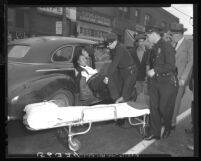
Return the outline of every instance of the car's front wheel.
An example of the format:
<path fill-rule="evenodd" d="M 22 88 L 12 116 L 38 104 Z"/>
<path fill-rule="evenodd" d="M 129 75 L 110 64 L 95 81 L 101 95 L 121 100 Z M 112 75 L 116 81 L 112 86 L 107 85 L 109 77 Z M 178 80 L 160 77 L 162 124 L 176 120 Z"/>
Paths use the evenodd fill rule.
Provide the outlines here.
<path fill-rule="evenodd" d="M 50 100 L 55 100 L 55 102 L 58 106 L 59 107 L 65 107 L 74 105 L 74 97 L 72 93 L 68 90 L 67 90 L 60 89 L 56 91 L 53 95 Z"/>

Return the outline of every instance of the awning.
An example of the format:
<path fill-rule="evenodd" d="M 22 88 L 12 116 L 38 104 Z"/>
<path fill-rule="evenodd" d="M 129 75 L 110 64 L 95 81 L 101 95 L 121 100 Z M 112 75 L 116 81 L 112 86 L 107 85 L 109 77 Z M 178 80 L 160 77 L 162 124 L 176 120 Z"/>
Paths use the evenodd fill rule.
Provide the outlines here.
<path fill-rule="evenodd" d="M 127 29 L 126 28 L 125 33 L 124 42 L 125 46 L 129 47 L 133 47 L 134 41 L 134 34 L 137 34 L 137 32 Z"/>

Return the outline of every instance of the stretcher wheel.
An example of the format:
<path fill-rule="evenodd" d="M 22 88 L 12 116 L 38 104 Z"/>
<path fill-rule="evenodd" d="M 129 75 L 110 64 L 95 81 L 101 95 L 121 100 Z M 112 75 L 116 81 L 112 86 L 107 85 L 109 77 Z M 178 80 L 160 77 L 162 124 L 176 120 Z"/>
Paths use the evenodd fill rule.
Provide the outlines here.
<path fill-rule="evenodd" d="M 80 149 L 81 145 L 80 141 L 76 139 L 73 139 L 69 140 L 69 141 L 68 145 L 70 150 L 74 151 L 78 151 Z"/>

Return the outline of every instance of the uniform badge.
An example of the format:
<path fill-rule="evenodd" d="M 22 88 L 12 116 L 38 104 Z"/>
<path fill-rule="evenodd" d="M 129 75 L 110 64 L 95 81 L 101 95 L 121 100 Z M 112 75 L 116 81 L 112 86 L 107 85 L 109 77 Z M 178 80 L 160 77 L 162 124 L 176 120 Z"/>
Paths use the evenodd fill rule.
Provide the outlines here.
<path fill-rule="evenodd" d="M 158 54 L 162 53 L 161 52 L 161 48 L 158 48 Z"/>

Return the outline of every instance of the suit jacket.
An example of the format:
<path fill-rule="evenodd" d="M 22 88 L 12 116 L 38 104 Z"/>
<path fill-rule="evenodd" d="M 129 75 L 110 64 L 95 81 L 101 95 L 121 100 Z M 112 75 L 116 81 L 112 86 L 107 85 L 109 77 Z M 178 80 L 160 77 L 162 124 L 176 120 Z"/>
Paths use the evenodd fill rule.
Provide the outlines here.
<path fill-rule="evenodd" d="M 149 51 L 145 51 L 143 55 L 142 60 L 140 61 L 138 56 L 137 53 L 137 48 L 136 48 L 132 51 L 131 52 L 131 56 L 133 57 L 134 61 L 136 64 L 138 69 L 137 80 L 138 81 L 145 81 L 146 73 L 146 69 L 147 61 L 149 53 Z"/>
<path fill-rule="evenodd" d="M 175 72 L 176 71 L 175 58 L 175 51 L 173 47 L 170 43 L 165 41 L 161 38 L 153 47 L 151 53 L 150 61 L 150 65 L 151 69 L 153 68 L 157 76 L 157 74 L 159 74 L 171 72 Z"/>
<path fill-rule="evenodd" d="M 185 80 L 186 84 L 190 81 L 189 80 L 192 70 L 193 60 L 193 44 L 192 40 L 190 40 L 184 39 L 180 46 L 179 47 L 176 51 L 175 59 L 176 61 L 176 65 L 178 72 L 178 79 L 182 79 Z"/>

